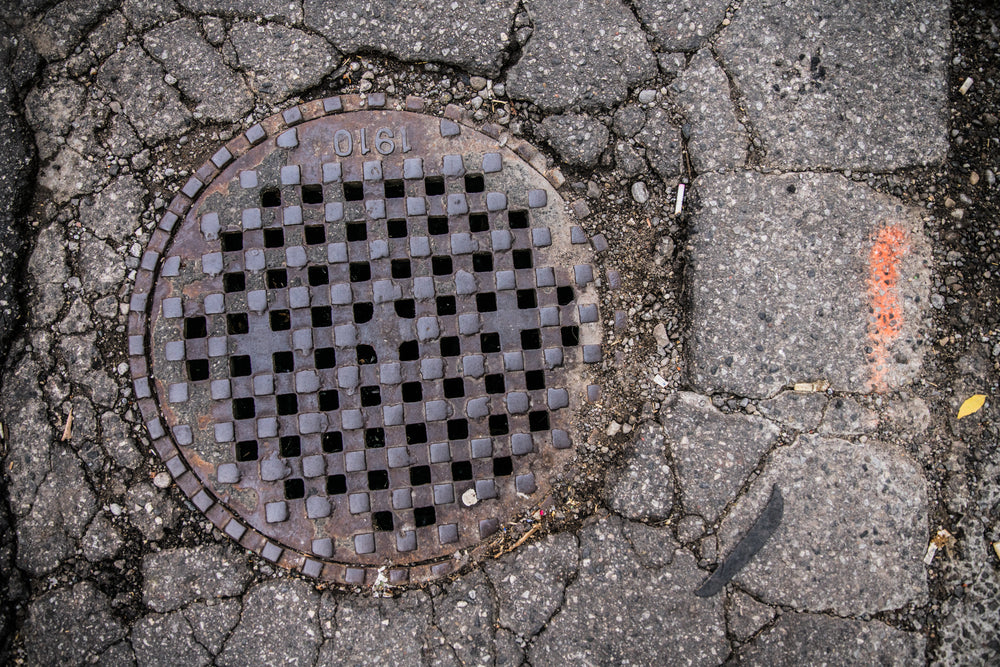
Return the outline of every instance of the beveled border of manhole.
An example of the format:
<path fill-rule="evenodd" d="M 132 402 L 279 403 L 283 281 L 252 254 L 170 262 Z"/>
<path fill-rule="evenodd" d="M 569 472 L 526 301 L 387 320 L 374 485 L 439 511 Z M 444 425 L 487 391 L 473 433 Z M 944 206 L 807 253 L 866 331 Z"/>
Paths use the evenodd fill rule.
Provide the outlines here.
<path fill-rule="evenodd" d="M 423 98 L 409 96 L 402 102 L 376 93 L 365 95 L 342 95 L 306 102 L 264 119 L 229 141 L 194 173 L 171 201 L 146 245 L 135 280 L 129 304 L 128 323 L 128 346 L 129 364 L 138 406 L 155 449 L 180 488 L 196 507 L 224 534 L 266 560 L 315 578 L 353 586 L 383 582 L 393 585 L 425 582 L 445 577 L 489 551 L 504 531 L 498 531 L 495 538 L 485 538 L 456 558 L 459 552 L 435 562 L 386 568 L 321 561 L 280 545 L 244 523 L 206 488 L 191 469 L 161 420 L 162 414 L 153 390 L 147 356 L 150 352 L 148 322 L 160 261 L 169 246 L 179 225 L 206 186 L 236 159 L 267 139 L 276 136 L 301 123 L 340 113 L 373 109 L 426 113 Z M 471 113 L 454 105 L 447 105 L 442 116 L 498 141 L 498 146 L 510 149 L 557 189 L 566 182 L 559 168 L 549 169 L 544 155 L 526 141 L 512 137 L 504 128 L 492 124 L 478 125 L 473 122 Z M 596 401 L 601 392 L 597 385 L 588 385 L 585 392 L 588 402 Z M 599 253 L 608 247 L 602 236 L 593 238 L 593 250 Z M 547 497 L 539 499 L 534 509 L 544 508 L 551 500 Z M 583 232 L 578 226 L 573 233 Z"/>

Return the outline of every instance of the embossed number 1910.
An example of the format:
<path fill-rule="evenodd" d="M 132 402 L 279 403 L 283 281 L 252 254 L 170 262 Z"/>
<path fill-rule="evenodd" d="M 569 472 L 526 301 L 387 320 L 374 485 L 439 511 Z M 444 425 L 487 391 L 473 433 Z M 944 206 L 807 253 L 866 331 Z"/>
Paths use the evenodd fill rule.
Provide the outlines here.
<path fill-rule="evenodd" d="M 333 144 L 336 154 L 341 157 L 348 157 L 354 152 L 356 145 L 359 149 L 361 155 L 368 155 L 373 149 L 382 155 L 388 155 L 399 149 L 403 154 L 408 152 L 412 149 L 408 142 L 406 127 L 398 128 L 398 136 L 388 127 L 381 127 L 375 130 L 373 141 L 369 142 L 367 128 L 361 128 L 358 132 L 357 142 L 350 131 L 341 128 L 335 132 L 333 138 Z"/>

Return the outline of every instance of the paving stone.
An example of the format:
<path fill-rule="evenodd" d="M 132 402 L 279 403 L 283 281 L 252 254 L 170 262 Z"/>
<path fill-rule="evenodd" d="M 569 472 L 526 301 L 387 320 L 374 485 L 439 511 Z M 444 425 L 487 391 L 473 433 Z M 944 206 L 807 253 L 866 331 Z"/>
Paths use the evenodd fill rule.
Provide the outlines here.
<path fill-rule="evenodd" d="M 626 104 L 619 108 L 613 115 L 612 128 L 617 136 L 624 138 L 630 138 L 635 136 L 642 128 L 645 124 L 646 118 L 644 110 L 640 106 Z"/>
<path fill-rule="evenodd" d="M 617 0 L 527 0 L 525 4 L 534 29 L 521 57 L 508 71 L 507 91 L 512 98 L 530 101 L 546 111 L 557 111 L 576 106 L 586 109 L 606 109 L 617 105 L 626 98 L 631 87 L 657 75 L 656 61 L 647 43 L 646 37 L 631 11 Z"/>
<path fill-rule="evenodd" d="M 694 55 L 691 61 L 672 86 L 677 93 L 676 99 L 690 126 L 688 150 L 694 171 L 699 172 L 734 169 L 744 164 L 747 157 L 747 133 L 736 117 L 731 99 L 728 78 L 708 49 L 703 49 Z"/>
<path fill-rule="evenodd" d="M 561 604 L 566 583 L 576 571 L 578 563 L 577 538 L 570 533 L 559 533 L 522 547 L 500 559 L 488 561 L 484 567 L 496 591 L 499 604 L 499 621 L 502 626 L 514 631 L 523 638 L 529 638 L 541 630 Z"/>
<path fill-rule="evenodd" d="M 694 51 L 701 47 L 709 36 L 719 27 L 726 15 L 729 0 L 635 0 L 634 5 L 638 16 L 647 30 L 652 33 L 658 45 L 665 51 Z"/>
<path fill-rule="evenodd" d="M 80 251 L 76 258 L 80 278 L 87 290 L 101 296 L 117 291 L 125 277 L 127 269 L 124 263 L 124 258 L 105 242 L 87 234 L 81 234 Z"/>
<path fill-rule="evenodd" d="M 878 417 L 875 412 L 862 406 L 855 399 L 838 397 L 830 401 L 826 409 L 823 421 L 818 429 L 821 434 L 830 435 L 859 435 L 872 432 L 878 427 Z"/>
<path fill-rule="evenodd" d="M 636 137 L 636 141 L 646 149 L 646 157 L 651 167 L 662 179 L 667 180 L 680 174 L 681 166 L 681 152 L 682 148 L 680 130 L 670 124 L 669 114 L 664 109 L 655 109 L 647 114 L 646 124 Z"/>
<path fill-rule="evenodd" d="M 586 115 L 574 114 L 564 114 L 545 118 L 539 128 L 539 135 L 549 143 L 564 163 L 575 167 L 590 168 L 595 167 L 608 141 L 609 132 L 603 123 Z"/>
<path fill-rule="evenodd" d="M 111 613 L 107 598 L 92 583 L 85 581 L 76 584 L 72 588 L 64 587 L 42 595 L 30 604 L 26 621 L 21 633 L 24 638 L 24 644 L 28 665 L 80 664 L 94 659 L 105 649 L 124 637 L 126 631 Z"/>
<path fill-rule="evenodd" d="M 252 19 L 262 18 L 292 23 L 300 23 L 303 17 L 301 3 L 291 0 L 179 0 L 180 4 L 191 12 L 198 14 L 210 14 L 218 16 L 237 17 Z"/>
<path fill-rule="evenodd" d="M 323 78 L 340 64 L 342 57 L 321 38 L 300 30 L 275 24 L 258 25 L 247 22 L 238 22 L 231 28 L 229 36 L 237 55 L 241 67 L 249 77 L 251 88 L 271 103 L 276 103 L 319 84 Z"/>
<path fill-rule="evenodd" d="M 128 427 L 117 413 L 109 411 L 101 415 L 101 444 L 109 456 L 121 467 L 133 470 L 145 459 L 136 447 Z"/>
<path fill-rule="evenodd" d="M 51 449 L 51 468 L 41 484 L 29 512 L 17 522 L 18 555 L 17 560 L 18 566 L 34 575 L 41 575 L 51 571 L 75 552 L 77 543 L 96 511 L 96 501 L 78 458 L 66 446 L 58 445 Z"/>
<path fill-rule="evenodd" d="M 115 0 L 64 0 L 51 8 L 27 27 L 26 33 L 38 53 L 48 60 L 61 60 L 66 58 L 80 42 L 87 30 L 99 21 L 101 17 L 116 6 Z"/>
<path fill-rule="evenodd" d="M 142 533 L 146 540 L 154 541 L 163 539 L 167 530 L 173 527 L 177 519 L 178 511 L 177 506 L 165 491 L 156 489 L 148 483 L 142 483 L 129 488 L 126 496 L 125 503 L 130 522 Z"/>
<path fill-rule="evenodd" d="M 901 631 L 878 621 L 862 621 L 843 619 L 822 615 L 803 614 L 789 612 L 783 614 L 774 625 L 759 636 L 739 654 L 736 663 L 752 665 L 863 664 L 923 664 L 925 639 L 920 633 Z"/>
<path fill-rule="evenodd" d="M 180 17 L 179 6 L 172 0 L 123 0 L 122 11 L 128 20 L 136 30 L 143 32 L 161 22 L 167 22 Z"/>
<path fill-rule="evenodd" d="M 168 549 L 145 556 L 143 560 L 143 601 L 150 609 L 160 612 L 172 611 L 192 601 L 207 598 L 220 598 L 240 595 L 250 578 L 250 573 L 243 558 L 225 550 L 222 546 L 209 544 L 204 546 Z"/>
<path fill-rule="evenodd" d="M 857 615 L 922 603 L 928 595 L 923 559 L 928 537 L 926 483 L 919 468 L 905 452 L 895 446 L 870 441 L 860 445 L 818 436 L 800 436 L 792 446 L 775 449 L 762 473 L 722 523 L 719 532 L 722 556 L 727 555 L 760 513 L 776 483 L 784 498 L 784 516 L 777 530 L 734 580 L 760 601 L 810 611 L 830 611 L 839 615 Z"/>
<path fill-rule="evenodd" d="M 948 2 L 941 0 L 912 0 L 890 7 L 870 0 L 833 7 L 822 0 L 808 0 L 791 7 L 775 0 L 757 0 L 745 3 L 716 41 L 718 51 L 746 100 L 746 109 L 763 142 L 766 164 L 786 169 L 835 168 L 890 170 L 917 164 L 935 164 L 944 158 L 947 149 L 946 70 L 949 55 Z"/>
<path fill-rule="evenodd" d="M 103 667 L 135 667 L 136 663 L 135 655 L 130 643 L 126 640 L 117 642 L 100 654 L 99 663 Z"/>
<path fill-rule="evenodd" d="M 822 419 L 827 403 L 827 396 L 821 392 L 804 392 L 786 391 L 780 393 L 773 398 L 758 403 L 757 407 L 761 414 L 797 430 L 804 431 L 809 431 L 817 428 Z"/>
<path fill-rule="evenodd" d="M 518 3 L 510 0 L 482 3 L 465 0 L 448 3 L 426 3 L 403 7 L 390 0 L 374 0 L 361 5 L 346 3 L 330 3 L 323 0 L 304 0 L 305 24 L 323 35 L 342 51 L 349 53 L 376 51 L 410 62 L 435 61 L 453 65 L 473 74 L 498 75 L 510 44 L 514 16 Z"/>
<path fill-rule="evenodd" d="M 433 599 L 435 626 L 441 630 L 459 663 L 463 665 L 492 665 L 495 661 L 495 630 L 497 619 L 497 609 L 485 575 L 480 570 L 460 578 L 447 587 L 446 593 Z"/>
<path fill-rule="evenodd" d="M 240 619 L 241 603 L 240 599 L 210 599 L 203 602 L 191 603 L 182 610 L 193 632 L 195 639 L 213 655 L 217 654 L 221 649 L 225 640 Z"/>
<path fill-rule="evenodd" d="M 253 98 L 241 79 L 223 61 L 221 55 L 202 38 L 198 23 L 192 19 L 185 18 L 175 21 L 145 34 L 143 40 L 147 51 L 165 67 L 167 71 L 178 79 L 178 86 L 185 96 L 197 103 L 193 112 L 203 114 L 208 120 L 222 122 L 233 122 L 248 112 L 253 107 Z"/>
<path fill-rule="evenodd" d="M 191 125 L 191 114 L 183 104 L 177 91 L 164 83 L 165 72 L 161 66 L 147 56 L 138 45 L 130 45 L 112 56 L 100 67 L 97 79 L 99 85 L 106 90 L 122 105 L 131 123 L 142 139 L 151 144 L 156 144 L 182 133 Z"/>
<path fill-rule="evenodd" d="M 96 562 L 114 557 L 122 548 L 124 541 L 107 516 L 104 512 L 99 512 L 90 523 L 81 541 L 84 557 L 91 562 Z"/>
<path fill-rule="evenodd" d="M 691 296 L 691 343 L 687 349 L 690 382 L 701 394 L 723 392 L 763 399 L 796 382 L 828 380 L 835 391 L 862 392 L 901 386 L 918 374 L 927 342 L 919 335 L 928 305 L 930 253 L 916 214 L 896 201 L 835 174 L 769 174 L 701 175 L 695 182 L 702 204 L 691 223 L 690 261 L 686 278 Z M 897 271 L 896 285 L 888 288 L 879 281 L 887 265 Z M 894 318 L 891 325 L 869 318 L 875 305 Z"/>
<path fill-rule="evenodd" d="M 777 616 L 778 611 L 774 608 L 759 602 L 742 591 L 731 589 L 728 594 L 729 603 L 726 609 L 727 626 L 733 637 L 740 641 L 746 641 Z"/>
<path fill-rule="evenodd" d="M 24 516 L 29 512 L 37 497 L 39 488 L 44 483 L 52 465 L 50 445 L 55 439 L 55 432 L 48 420 L 47 407 L 43 399 L 38 380 L 42 370 L 30 355 L 23 355 L 12 365 L 11 370 L 4 378 L 4 391 L 0 393 L 0 419 L 8 429 L 6 441 L 7 453 L 4 459 L 8 496 L 11 510 L 15 516 Z"/>
<path fill-rule="evenodd" d="M 59 138 L 63 138 L 71 132 L 73 119 L 80 113 L 84 105 L 86 89 L 76 81 L 64 78 L 46 78 L 28 92 L 24 104 L 25 118 L 35 133 L 39 156 L 43 161 L 52 157 L 59 151 Z"/>
<path fill-rule="evenodd" d="M 665 454 L 665 436 L 662 426 L 648 421 L 637 428 L 633 441 L 626 451 L 625 458 L 608 472 L 603 493 L 605 502 L 610 509 L 630 519 L 654 521 L 663 520 L 668 517 L 672 509 L 674 494 L 673 482 Z"/>
<path fill-rule="evenodd" d="M 775 425 L 761 418 L 738 414 L 724 415 L 713 406 L 710 398 L 687 392 L 680 392 L 674 405 L 664 412 L 660 418 L 680 484 L 680 495 L 686 511 L 702 516 L 709 525 L 715 522 L 724 508 L 735 496 L 762 457 L 776 442 L 779 430 Z"/>
<path fill-rule="evenodd" d="M 525 654 L 520 642 L 515 634 L 503 628 L 499 628 L 496 632 L 496 656 L 495 667 L 521 667 L 524 663 Z"/>
<path fill-rule="evenodd" d="M 886 414 L 892 429 L 896 432 L 911 436 L 920 435 L 926 432 L 930 425 L 931 416 L 929 406 L 922 398 L 911 396 L 901 396 L 895 400 L 890 400 L 886 410 Z"/>
<path fill-rule="evenodd" d="M 321 647 L 318 664 L 335 664 L 349 655 L 354 665 L 382 665 L 419 666 L 432 634 L 433 612 L 430 597 L 423 591 L 416 590 L 407 592 L 396 598 L 378 599 L 349 595 L 338 598 L 332 635 Z"/>
<path fill-rule="evenodd" d="M 614 151 L 616 167 L 628 176 L 635 176 L 647 170 L 647 164 L 645 161 L 632 146 L 627 143 L 622 141 L 616 143 Z"/>
<path fill-rule="evenodd" d="M 78 196 L 91 194 L 103 188 L 110 180 L 106 168 L 97 166 L 76 150 L 67 146 L 60 150 L 53 160 L 43 166 L 38 175 L 37 185 L 47 190 L 56 204 L 65 205 Z"/>
<path fill-rule="evenodd" d="M 206 649 L 196 639 L 189 623 L 181 610 L 165 614 L 150 614 L 135 622 L 131 631 L 131 644 L 138 664 L 151 667 L 170 667 L 174 665 L 190 665 L 200 667 L 211 663 L 211 657 Z"/>
<path fill-rule="evenodd" d="M 133 237 L 135 229 L 140 225 L 139 218 L 142 211 L 146 189 L 131 176 L 126 175 L 113 180 L 109 186 L 93 197 L 81 202 L 79 218 L 81 223 L 99 239 L 110 240 L 116 243 L 123 243 Z"/>
<path fill-rule="evenodd" d="M 580 570 L 576 579 L 568 586 L 562 607 L 531 645 L 529 662 L 534 665 L 551 664 L 669 664 L 720 665 L 730 650 L 726 639 L 722 596 L 698 599 L 693 593 L 705 577 L 691 555 L 674 544 L 675 553 L 671 564 L 662 568 L 645 568 L 637 558 L 623 532 L 623 519 L 604 516 L 592 520 L 580 530 Z"/>
<path fill-rule="evenodd" d="M 320 596 L 310 584 L 302 580 L 285 579 L 265 582 L 254 587 L 243 597 L 243 609 L 240 621 L 217 658 L 217 663 L 221 665 L 278 664 L 315 664 L 322 639 L 317 614 Z"/>

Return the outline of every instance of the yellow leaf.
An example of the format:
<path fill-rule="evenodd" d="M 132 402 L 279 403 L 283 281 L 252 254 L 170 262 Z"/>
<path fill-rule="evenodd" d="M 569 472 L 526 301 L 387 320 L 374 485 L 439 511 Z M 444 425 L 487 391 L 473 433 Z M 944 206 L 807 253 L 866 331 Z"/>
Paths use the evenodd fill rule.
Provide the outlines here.
<path fill-rule="evenodd" d="M 979 411 L 983 406 L 986 399 L 986 395 L 976 394 L 964 401 L 959 410 L 957 417 L 959 419 L 973 414 Z"/>

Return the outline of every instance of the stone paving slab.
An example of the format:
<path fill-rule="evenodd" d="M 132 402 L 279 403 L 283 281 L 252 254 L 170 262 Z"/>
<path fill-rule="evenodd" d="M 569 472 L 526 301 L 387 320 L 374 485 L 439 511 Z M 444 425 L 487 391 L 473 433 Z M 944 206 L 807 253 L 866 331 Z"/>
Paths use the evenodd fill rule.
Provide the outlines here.
<path fill-rule="evenodd" d="M 820 0 L 807 0 L 789 5 L 778 0 L 752 0 L 743 3 L 728 29 L 721 32 L 716 42 L 719 54 L 744 97 L 746 109 L 763 142 L 765 164 L 782 169 L 862 169 L 885 170 L 940 161 L 947 149 L 945 70 L 948 57 L 948 2 L 944 0 L 913 0 L 891 4 L 872 1 L 833 4 Z"/>
<path fill-rule="evenodd" d="M 723 521 L 719 531 L 721 555 L 726 556 L 756 519 L 776 483 L 784 499 L 784 516 L 777 530 L 733 581 L 763 602 L 805 610 L 849 616 L 900 608 L 911 603 L 921 604 L 928 596 L 923 561 L 928 531 L 926 483 L 921 472 L 908 455 L 896 447 L 872 441 L 862 444 L 815 436 L 800 436 L 793 445 L 775 450 L 762 473 Z"/>
<path fill-rule="evenodd" d="M 534 30 L 519 59 L 508 71 L 508 85 L 512 98 L 530 100 L 545 111 L 557 111 L 576 106 L 588 109 L 602 109 L 615 105 L 625 99 L 631 86 L 655 76 L 657 72 L 656 60 L 635 17 L 625 5 L 616 0 L 528 0 L 525 4 L 532 21 Z M 552 57 L 554 48 L 558 48 L 558 56 Z"/>
<path fill-rule="evenodd" d="M 929 305 L 929 251 L 918 215 L 897 202 L 836 174 L 770 174 L 749 173 L 701 175 L 694 184 L 703 204 L 691 223 L 690 262 L 686 278 L 690 299 L 689 379 L 702 393 L 725 392 L 762 399 L 798 382 L 828 381 L 835 391 L 861 392 L 903 385 L 917 375 L 927 343 L 921 332 Z"/>
<path fill-rule="evenodd" d="M 734 664 L 750 665 L 865 664 L 883 664 L 906 665 L 923 663 L 925 638 L 918 633 L 900 631 L 877 621 L 858 621 L 820 615 L 783 613 L 775 624 L 758 636 L 738 656 Z"/>

